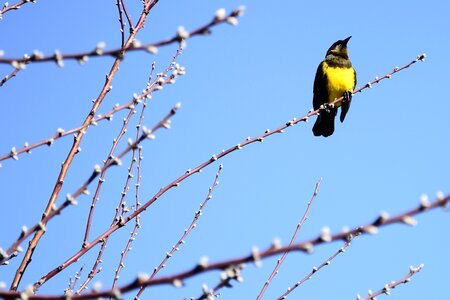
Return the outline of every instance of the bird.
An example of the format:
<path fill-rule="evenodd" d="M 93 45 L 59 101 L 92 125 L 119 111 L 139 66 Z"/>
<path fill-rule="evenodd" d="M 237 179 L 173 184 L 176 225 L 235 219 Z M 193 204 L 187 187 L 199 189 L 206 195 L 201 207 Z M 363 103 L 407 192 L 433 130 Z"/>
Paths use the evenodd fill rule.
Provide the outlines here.
<path fill-rule="evenodd" d="M 318 66 L 315 77 L 313 87 L 313 104 L 314 110 L 320 109 L 318 116 L 312 129 L 314 136 L 320 136 L 327 137 L 333 134 L 334 130 L 334 121 L 337 114 L 337 108 L 341 106 L 340 121 L 343 122 L 350 107 L 352 95 L 357 81 L 356 71 L 353 67 L 348 54 L 347 44 L 351 37 L 351 35 L 345 39 L 336 41 L 328 50 L 324 59 Z M 328 105 L 338 98 L 342 97 L 343 95 L 344 99 L 334 105 Z"/>

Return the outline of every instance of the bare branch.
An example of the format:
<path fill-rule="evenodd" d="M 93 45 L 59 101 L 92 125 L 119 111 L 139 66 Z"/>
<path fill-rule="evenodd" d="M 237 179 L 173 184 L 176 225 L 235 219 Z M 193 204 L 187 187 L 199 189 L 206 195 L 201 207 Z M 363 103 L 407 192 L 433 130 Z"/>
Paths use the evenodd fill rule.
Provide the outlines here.
<path fill-rule="evenodd" d="M 154 53 L 157 51 L 158 47 L 165 46 L 175 43 L 179 43 L 183 40 L 199 35 L 209 35 L 211 32 L 211 28 L 222 23 L 228 23 L 235 24 L 236 18 L 243 15 L 243 8 L 238 8 L 225 17 L 219 18 L 215 17 L 209 22 L 204 25 L 181 36 L 177 33 L 173 37 L 156 42 L 142 45 L 140 43 L 136 43 L 134 39 L 136 28 L 130 31 L 133 37 L 132 42 L 126 44 L 124 47 L 107 50 L 102 49 L 99 52 L 97 48 L 93 50 L 79 53 L 63 54 L 59 53 L 49 56 L 44 56 L 39 51 L 39 55 L 33 55 L 23 58 L 12 58 L 0 57 L 0 64 L 24 63 L 24 64 L 40 62 L 53 62 L 57 63 L 66 60 L 76 60 L 83 64 L 89 57 L 111 56 L 118 58 L 123 58 L 124 56 L 123 50 L 130 51 L 146 51 L 150 53 Z"/>
<path fill-rule="evenodd" d="M 80 131 L 75 137 L 71 148 L 62 166 L 54 187 L 52 194 L 51 194 L 41 220 L 42 226 L 38 229 L 30 242 L 26 252 L 20 265 L 16 271 L 16 273 L 10 287 L 11 290 L 16 290 L 28 265 L 31 261 L 32 256 L 41 238 L 45 232 L 46 222 L 43 221 L 52 211 L 63 185 L 66 175 L 75 156 L 79 150 L 79 146 L 84 136 L 85 131 Z M 114 77 L 119 68 L 121 60 L 116 58 L 106 78 L 106 80 L 100 93 L 94 102 L 93 105 L 85 119 L 82 126 L 86 126 L 91 123 L 92 120 L 104 99 L 109 91 Z M 146 3 L 142 12 L 135 31 L 129 37 L 126 44 L 126 48 L 130 46 L 139 30 L 143 27 L 148 14 L 150 11 L 159 0 L 154 0 Z M 123 49 L 120 53 L 124 54 L 127 50 Z"/>
<path fill-rule="evenodd" d="M 14 4 L 10 5 L 9 5 L 6 3 L 0 11 L 0 21 L 2 18 L 3 14 L 11 10 L 16 10 L 20 9 L 23 4 L 30 3 L 35 3 L 38 1 L 34 0 L 21 0 Z"/>
<path fill-rule="evenodd" d="M 231 282 L 234 280 L 238 282 L 242 282 L 243 280 L 242 276 L 241 275 L 241 269 L 243 268 L 243 264 L 238 266 L 233 266 L 224 270 L 221 274 L 220 282 L 215 286 L 211 289 L 210 289 L 205 285 L 202 286 L 203 294 L 199 297 L 195 299 L 197 300 L 208 299 L 212 299 L 209 297 L 217 297 L 220 295 L 217 291 L 224 287 L 232 288 Z"/>
<path fill-rule="evenodd" d="M 315 274 L 324 267 L 329 265 L 333 259 L 339 255 L 339 254 L 344 253 L 347 247 L 350 246 L 353 237 L 350 235 L 345 243 L 343 247 L 342 247 L 332 255 L 325 261 L 320 265 L 317 267 L 313 267 L 311 272 L 291 287 L 289 287 L 285 293 L 277 299 L 279 300 L 283 300 L 292 292 L 299 286 L 308 280 L 311 279 L 314 274 Z"/>
<path fill-rule="evenodd" d="M 351 230 L 339 233 L 331 236 L 325 240 L 320 234 L 317 238 L 292 245 L 289 250 L 287 246 L 281 247 L 276 247 L 272 246 L 263 251 L 258 254 L 258 260 L 289 251 L 299 251 L 307 253 L 311 252 L 314 245 L 318 245 L 334 241 L 347 240 L 349 236 L 355 236 L 361 234 L 368 234 L 372 233 L 379 228 L 388 225 L 400 223 L 410 225 L 414 215 L 421 214 L 440 207 L 446 207 L 450 201 L 450 195 L 444 196 L 439 195 L 435 201 L 426 204 L 422 203 L 417 207 L 402 213 L 394 217 L 390 217 L 385 214 L 377 218 L 373 222 L 366 225 L 359 226 Z M 142 286 L 151 286 L 155 285 L 168 284 L 172 285 L 199 274 L 215 270 L 225 270 L 230 267 L 235 266 L 241 266 L 242 264 L 255 261 L 255 254 L 250 255 L 203 265 L 198 265 L 191 269 L 171 275 L 150 280 L 145 280 L 146 278 L 139 277 L 132 282 L 116 289 L 115 292 L 125 293 L 139 288 Z M 108 290 L 106 291 L 97 291 L 88 293 L 81 295 L 74 295 L 71 299 L 94 299 L 100 297 L 107 297 L 114 296 L 114 291 Z M 7 299 L 14 299 L 21 296 L 19 292 L 11 291 L 0 291 L 0 297 Z M 88 247 L 92 248 L 94 245 L 99 243 L 101 238 L 110 235 L 120 227 L 117 225 L 101 235 L 93 242 Z M 58 295 L 54 296 L 48 295 L 30 295 L 29 299 L 66 299 L 62 296 Z M 72 264 L 77 257 L 82 256 L 77 253 L 59 267 L 63 268 L 67 264 Z M 53 276 L 57 269 L 52 271 L 46 276 Z"/>
<path fill-rule="evenodd" d="M 130 15 L 129 15 L 125 5 L 125 1 L 124 0 L 120 0 L 120 2 L 123 12 L 124 12 L 128 22 L 128 25 L 130 29 L 130 33 L 134 31 L 134 28 L 133 23 L 131 19 Z"/>
<path fill-rule="evenodd" d="M 69 206 L 77 204 L 76 198 L 87 191 L 88 186 L 94 179 L 98 177 L 102 170 L 100 167 L 96 167 L 90 176 L 82 186 L 72 195 L 67 195 L 65 202 L 55 209 L 45 218 L 40 222 L 29 229 L 23 230 L 14 244 L 9 247 L 5 254 L 0 256 L 0 265 L 2 265 L 13 257 L 17 256 L 17 252 L 20 252 L 20 244 L 30 236 L 34 232 L 40 229 L 43 221 L 47 222 L 56 215 L 60 215 L 63 210 Z M 130 144 L 118 155 L 117 155 L 115 160 L 112 161 L 107 165 L 103 167 L 107 169 L 118 164 L 116 163 L 129 152 L 136 148 L 144 140 L 148 137 L 148 134 L 152 134 L 162 128 L 166 128 L 166 125 L 169 121 L 177 112 L 180 106 L 179 103 L 174 106 L 166 116 L 162 119 L 151 129 L 143 133 L 137 140 Z"/>
<path fill-rule="evenodd" d="M 117 112 L 127 109 L 134 109 L 135 105 L 151 95 L 154 92 L 159 90 L 167 84 L 171 84 L 178 76 L 182 76 L 185 72 L 183 67 L 175 65 L 175 71 L 163 81 L 155 81 L 140 95 L 135 95 L 125 104 L 114 106 L 111 110 L 104 114 L 100 114 L 93 118 L 90 124 L 83 125 L 69 130 L 58 129 L 56 134 L 52 136 L 30 145 L 26 142 L 24 147 L 17 149 L 14 146 L 10 152 L 0 156 L 0 161 L 11 159 L 17 160 L 19 156 L 24 153 L 31 153 L 32 150 L 43 145 L 52 146 L 55 141 L 61 138 L 84 130 L 90 126 L 96 126 L 99 121 L 106 120 L 111 121 Z M 167 73 L 163 72 L 161 77 L 165 78 Z M 181 49 L 179 49 L 176 55 L 177 56 L 181 53 Z"/>
<path fill-rule="evenodd" d="M 125 25 L 123 19 L 122 12 L 123 14 L 122 8 L 122 4 L 120 0 L 116 0 L 116 5 L 118 10 L 120 27 L 121 39 L 121 49 L 123 49 L 125 42 L 125 36 L 124 29 Z"/>
<path fill-rule="evenodd" d="M 316 197 L 321 183 L 321 179 L 318 179 L 320 180 L 316 183 L 314 191 L 312 196 L 310 200 L 307 205 L 306 211 L 305 211 L 303 216 L 299 223 L 298 222 L 297 227 L 294 233 L 288 246 L 288 250 L 295 242 L 297 236 L 301 228 L 306 220 L 313 202 L 314 201 Z M 268 280 L 264 283 L 264 285 L 262 289 L 257 297 L 257 300 L 260 300 L 264 294 L 268 286 L 269 286 L 273 279 L 278 273 L 278 271 L 281 265 L 287 256 L 289 252 L 289 249 L 288 251 L 284 252 L 281 258 L 278 260 L 276 265 Z"/>
<path fill-rule="evenodd" d="M 214 182 L 209 188 L 208 194 L 203 202 L 200 206 L 199 210 L 196 211 L 193 219 L 189 227 L 185 230 L 183 234 L 178 241 L 172 248 L 169 252 L 167 252 L 165 257 L 158 266 L 154 270 L 151 275 L 147 280 L 152 280 L 155 276 L 161 269 L 165 267 L 166 263 L 173 255 L 177 251 L 178 251 L 180 246 L 185 243 L 186 238 L 197 225 L 197 221 L 202 214 L 204 208 L 209 201 L 212 197 L 212 193 L 219 182 L 218 180 L 221 173 L 223 167 L 221 163 L 215 177 Z M 138 299 L 143 292 L 147 286 L 141 286 L 135 298 Z"/>
<path fill-rule="evenodd" d="M 5 76 L 0 82 L 0 87 L 1 87 L 8 81 L 12 78 L 16 76 L 19 71 L 23 69 L 20 67 L 16 68 L 15 68 L 13 72 L 12 72 L 8 75 Z"/>
<path fill-rule="evenodd" d="M 79 279 L 81 278 L 81 274 L 85 265 L 84 264 L 80 267 L 79 271 L 77 271 L 75 275 L 74 279 L 73 281 L 70 277 L 69 284 L 68 288 L 64 290 L 64 294 L 67 295 L 68 295 L 72 294 L 75 287 Z"/>
<path fill-rule="evenodd" d="M 121 256 L 118 267 L 117 266 L 115 274 L 111 290 L 115 290 L 121 271 L 124 266 L 125 259 L 127 255 L 131 249 L 131 244 L 135 239 L 137 232 L 140 227 L 140 215 L 137 215 L 135 219 L 135 225 L 131 233 L 124 250 L 121 252 Z M 141 167 L 143 158 L 142 153 L 142 146 L 139 146 L 138 151 L 138 159 L 136 159 L 136 149 L 133 149 L 132 158 L 129 169 L 130 173 L 133 168 L 133 166 L 136 161 L 138 162 L 136 167 L 137 171 L 137 178 L 135 186 L 135 210 L 139 209 L 140 205 L 139 198 L 139 193 L 141 178 Z M 136 139 L 138 139 L 140 135 L 143 122 L 147 99 L 145 99 L 141 112 L 138 125 L 136 127 Z M 128 179 L 123 191 L 122 195 L 125 195 L 128 189 Z M 121 214 L 122 218 L 126 212 L 124 208 L 122 208 Z M 156 64 L 152 64 L 152 69 L 151 74 L 153 73 Z M 150 82 L 151 80 L 151 75 L 150 74 Z"/>
<path fill-rule="evenodd" d="M 283 132 L 287 128 L 303 121 L 304 123 L 311 116 L 318 114 L 323 109 L 321 108 L 314 111 L 311 111 L 307 114 L 299 119 L 292 120 L 281 126 L 274 131 L 267 130 L 261 135 L 255 138 L 248 138 L 243 142 L 212 156 L 211 158 L 194 168 L 189 170 L 185 173 L 161 189 L 138 210 L 132 213 L 127 217 L 110 228 L 91 242 L 83 249 L 79 251 L 70 258 L 62 265 L 54 269 L 42 277 L 39 281 L 34 284 L 35 288 L 37 288 L 45 282 L 73 263 L 87 251 L 99 243 L 105 238 L 134 218 L 143 211 L 147 209 L 151 205 L 159 198 L 172 188 L 178 186 L 183 181 L 194 174 L 199 172 L 204 168 L 221 158 L 252 143 L 258 142 L 262 142 L 265 138 L 274 134 Z M 376 83 L 386 78 L 390 78 L 391 75 L 409 67 L 415 63 L 424 59 L 423 54 L 411 62 L 401 68 L 396 68 L 391 72 L 381 78 L 376 77 L 373 83 Z M 354 92 L 357 93 L 372 85 L 367 84 Z M 331 105 L 333 105 L 344 99 L 341 97 L 332 101 Z M 352 233 L 354 235 L 359 229 Z"/>
<path fill-rule="evenodd" d="M 234 147 L 227 150 L 215 157 L 219 158 L 229 153 L 239 149 L 249 144 L 256 142 L 262 142 L 264 138 L 276 133 L 282 133 L 286 128 L 301 122 L 305 122 L 312 116 L 316 115 L 325 108 L 322 107 L 314 111 L 312 110 L 307 114 L 299 118 L 295 118 L 286 122 L 286 124 L 279 127 L 273 131 L 268 130 L 263 134 L 253 139 L 249 138 L 242 143 L 238 144 Z M 88 124 L 65 132 L 59 132 L 55 135 L 32 145 L 26 145 L 25 147 L 18 149 L 14 148 L 8 153 L 0 156 L 0 161 L 12 158 L 17 159 L 18 155 L 28 152 L 32 149 L 46 144 L 50 145 L 58 138 L 80 131 L 89 126 Z M 371 88 L 373 84 L 378 83 L 384 79 L 391 78 L 393 74 L 397 73 L 409 67 L 419 61 L 423 61 L 425 58 L 425 54 L 416 56 L 418 57 L 409 63 L 400 68 L 397 67 L 392 71 L 381 77 L 376 77 L 371 81 L 365 85 L 357 89 L 353 93 L 363 92 L 362 91 L 367 88 Z M 127 104 L 117 107 L 108 113 L 100 116 L 96 119 L 93 120 L 94 124 L 101 119 L 109 119 L 113 113 L 123 109 L 129 108 L 132 102 Z M 343 97 L 333 100 L 330 106 L 334 105 L 342 101 Z M 184 73 L 184 70 L 180 71 Z"/>
<path fill-rule="evenodd" d="M 363 298 L 361 298 L 358 294 L 356 299 L 361 300 L 366 300 L 377 299 L 374 297 L 376 297 L 382 294 L 390 295 L 390 291 L 399 285 L 404 284 L 410 282 L 412 276 L 421 271 L 424 265 L 422 264 L 416 267 L 410 266 L 410 268 L 408 274 L 401 279 L 397 281 L 393 281 L 387 284 L 381 289 L 376 292 L 373 292 L 369 290 L 368 294 L 369 295 Z"/>

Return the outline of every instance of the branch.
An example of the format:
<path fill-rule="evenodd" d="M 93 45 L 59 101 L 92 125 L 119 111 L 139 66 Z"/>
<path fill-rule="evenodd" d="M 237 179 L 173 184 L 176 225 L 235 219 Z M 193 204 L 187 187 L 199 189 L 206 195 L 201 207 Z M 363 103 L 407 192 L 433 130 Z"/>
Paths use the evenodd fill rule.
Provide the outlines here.
<path fill-rule="evenodd" d="M 68 131 L 60 130 L 53 136 L 31 145 L 26 144 L 23 148 L 17 149 L 14 146 L 9 153 L 0 156 L 0 161 L 12 158 L 13 159 L 17 160 L 19 154 L 28 153 L 33 149 L 40 146 L 45 145 L 51 146 L 55 140 L 64 136 L 81 131 L 89 126 L 89 123 L 87 125 L 72 129 Z M 244 146 L 258 141 L 262 142 L 264 138 L 275 133 L 282 133 L 286 128 L 301 122 L 305 122 L 312 116 L 316 115 L 327 108 L 322 107 L 314 111 L 312 110 L 307 114 L 300 118 L 295 118 L 289 121 L 284 125 L 271 132 L 268 129 L 264 134 L 252 139 L 248 138 L 246 141 L 236 146 L 237 148 L 231 151 L 228 149 L 226 154 L 235 150 L 240 149 Z M 392 71 L 380 78 L 376 77 L 365 85 L 355 90 L 353 94 L 360 92 L 367 88 L 371 88 L 373 84 L 378 83 L 385 79 L 391 78 L 393 74 L 397 73 L 409 67 L 419 61 L 424 61 L 426 56 L 424 54 L 416 56 L 418 57 L 409 63 L 400 68 L 397 67 Z M 104 115 L 100 115 L 96 118 L 90 123 L 96 125 L 97 122 L 104 119 L 110 120 L 115 112 L 129 108 L 133 105 L 133 100 L 126 104 L 113 108 L 113 110 Z M 327 106 L 332 106 L 342 101 L 343 97 L 336 99 Z M 184 70 L 180 70 L 181 74 L 178 75 L 184 75 Z M 223 152 L 220 157 L 224 156 Z"/>
<path fill-rule="evenodd" d="M 95 193 L 93 197 L 86 225 L 85 238 L 83 244 L 87 244 L 90 227 L 93 217 L 94 209 L 96 205 L 102 184 L 103 184 L 106 171 L 105 166 L 111 163 L 111 161 L 115 159 L 113 155 L 115 149 L 125 132 L 131 118 L 135 112 L 133 108 L 123 122 L 122 128 L 118 136 L 114 138 L 114 142 L 110 152 L 104 162 L 104 166 L 99 176 L 100 176 Z M 120 200 L 115 210 L 115 215 L 113 216 L 111 226 L 119 220 L 119 216 L 122 217 L 125 209 L 125 201 L 126 193 L 129 188 L 129 184 L 133 176 L 131 172 L 136 161 L 136 154 L 137 146 L 132 149 L 132 157 L 128 169 L 128 173 L 123 190 L 122 191 Z M 103 254 L 109 240 L 109 236 L 103 240 L 103 241 L 96 260 L 89 273 L 85 281 L 80 286 L 76 293 L 79 294 L 85 289 L 87 285 L 100 270 L 101 269 L 96 269 L 101 262 Z M 134 237 L 136 234 L 139 223 L 136 218 L 136 223 L 133 232 L 121 257 L 119 266 L 116 270 L 116 274 L 115 278 L 118 278 L 121 269 L 123 265 L 123 261 Z M 145 97 L 136 131 L 136 140 L 138 140 L 141 134 L 142 123 L 147 101 Z M 164 72 L 168 72 L 172 65 L 171 63 L 169 68 Z M 177 56 L 173 57 L 175 61 Z M 152 70 L 153 72 L 154 65 L 153 64 Z"/>
<path fill-rule="evenodd" d="M 316 115 L 321 111 L 327 108 L 322 108 L 322 107 L 316 110 L 311 111 L 299 119 L 294 119 L 281 126 L 274 131 L 267 130 L 261 135 L 255 138 L 248 138 L 243 142 L 214 155 L 209 159 L 193 169 L 189 169 L 186 173 L 182 175 L 161 189 L 139 209 L 129 215 L 100 235 L 90 243 L 86 245 L 85 249 L 80 250 L 58 267 L 52 270 L 41 278 L 41 279 L 33 285 L 37 288 L 54 276 L 72 264 L 87 251 L 99 243 L 105 238 L 123 226 L 139 214 L 145 210 L 159 198 L 172 188 L 177 186 L 183 181 L 194 174 L 199 172 L 206 167 L 223 157 L 250 144 L 257 142 L 262 142 L 265 138 L 277 133 L 282 133 L 287 128 L 301 122 L 306 122 L 310 116 Z M 417 58 L 401 68 L 396 68 L 391 72 L 380 78 L 376 77 L 373 81 L 358 89 L 354 93 L 359 92 L 386 78 L 390 78 L 394 74 L 409 67 L 419 61 L 423 61 L 426 55 L 419 55 Z M 333 105 L 343 100 L 343 96 L 335 100 L 329 105 Z"/>
<path fill-rule="evenodd" d="M 383 288 L 376 292 L 372 292 L 370 289 L 367 296 L 361 299 L 360 295 L 357 295 L 357 299 L 360 300 L 367 300 L 376 299 L 375 297 L 380 295 L 383 294 L 390 295 L 390 291 L 399 285 L 404 284 L 410 282 L 412 276 L 417 273 L 420 272 L 424 265 L 422 264 L 416 267 L 410 266 L 410 268 L 408 274 L 401 279 L 397 281 L 393 281 L 385 285 Z"/>
<path fill-rule="evenodd" d="M 64 294 L 67 295 L 72 294 L 75 287 L 78 281 L 81 277 L 81 274 L 85 265 L 83 264 L 80 268 L 78 272 L 77 271 L 74 277 L 74 280 L 72 280 L 71 276 L 69 279 L 69 283 L 68 288 L 64 290 Z"/>
<path fill-rule="evenodd" d="M 122 152 L 121 154 L 116 157 L 112 157 L 108 156 L 103 168 L 96 166 L 91 175 L 81 187 L 72 195 L 68 194 L 64 203 L 58 208 L 53 211 L 37 225 L 33 226 L 31 230 L 25 230 L 23 229 L 19 237 L 13 245 L 8 248 L 6 257 L 0 260 L 0 265 L 18 255 L 12 255 L 13 253 L 17 253 L 17 249 L 21 243 L 33 233 L 42 227 L 41 223 L 46 222 L 56 215 L 60 214 L 62 210 L 71 205 L 76 204 L 76 199 L 82 194 L 89 194 L 87 188 L 90 183 L 101 174 L 103 174 L 111 166 L 120 164 L 120 159 L 128 152 L 134 149 L 147 137 L 152 138 L 155 131 L 162 128 L 167 128 L 171 118 L 176 112 L 180 106 L 179 102 L 169 113 L 169 114 L 154 126 L 150 131 L 146 131 L 143 135 Z M 150 97 L 152 92 L 162 89 L 165 84 L 173 84 L 178 76 L 184 75 L 184 68 L 175 63 L 177 58 L 181 53 L 181 49 L 178 49 L 172 60 L 171 64 L 161 73 L 158 73 L 157 78 L 152 81 L 151 76 L 146 88 L 139 96 L 135 94 L 131 100 L 126 106 L 130 109 L 130 113 L 134 112 L 136 105 Z M 166 78 L 168 72 L 173 70 L 174 67 L 176 69 Z M 97 119 L 106 117 L 102 115 L 97 117 Z M 117 112 L 119 110 L 113 110 L 111 113 Z M 152 72 L 154 68 L 154 65 L 152 65 Z M 57 132 L 63 132 L 61 129 Z"/>
<path fill-rule="evenodd" d="M 193 219 L 191 223 L 188 228 L 184 232 L 184 233 L 180 238 L 177 243 L 173 246 L 170 252 L 167 252 L 165 257 L 158 266 L 154 270 L 151 275 L 147 280 L 153 280 L 155 276 L 161 269 L 165 267 L 166 263 L 173 255 L 177 251 L 178 251 L 180 246 L 185 243 L 186 238 L 197 225 L 197 221 L 202 214 L 204 208 L 209 201 L 212 197 L 212 193 L 219 182 L 218 180 L 223 167 L 221 163 L 215 177 L 214 182 L 209 188 L 208 194 L 203 202 L 200 206 L 199 210 L 196 211 Z M 147 286 L 141 286 L 137 294 L 134 299 L 138 299 L 143 292 Z"/>
<path fill-rule="evenodd" d="M 19 71 L 23 69 L 19 67 L 18 67 L 16 68 L 15 68 L 13 72 L 12 72 L 8 75 L 5 76 L 0 82 L 0 87 L 1 87 L 8 81 L 12 78 L 16 76 Z"/>
<path fill-rule="evenodd" d="M 118 10 L 120 27 L 121 39 L 121 49 L 123 49 L 125 42 L 125 35 L 124 30 L 125 24 L 123 20 L 123 16 L 122 14 L 123 12 L 122 7 L 122 3 L 119 1 L 121 0 L 116 0 L 116 5 Z"/>
<path fill-rule="evenodd" d="M 131 246 L 136 237 L 138 229 L 140 228 L 140 214 L 135 219 L 135 225 L 131 233 L 127 243 L 124 250 L 121 252 L 121 256 L 118 267 L 116 269 L 111 289 L 114 290 L 116 287 L 121 271 L 124 267 L 125 258 L 131 249 Z M 141 169 L 143 157 L 142 154 L 142 146 L 139 146 L 138 151 L 138 159 L 136 159 L 136 149 L 133 149 L 132 158 L 130 165 L 128 169 L 130 176 L 135 162 L 137 161 L 136 169 L 137 171 L 137 178 L 135 186 L 135 204 L 134 206 L 136 211 L 140 206 L 139 196 L 139 192 L 141 181 Z M 143 122 L 147 99 L 145 99 L 141 112 L 138 125 L 136 127 L 136 139 L 138 139 L 140 135 Z M 128 178 L 122 194 L 124 198 L 129 187 Z M 152 69 L 150 74 L 150 78 L 152 78 L 152 75 L 155 68 L 155 63 L 152 64 Z M 121 217 L 123 217 L 126 212 L 123 206 L 121 210 Z M 121 204 L 124 205 L 124 202 L 121 201 Z M 131 176 L 127 177 L 131 179 Z"/>
<path fill-rule="evenodd" d="M 98 177 L 102 170 L 100 167 L 96 166 L 88 179 L 73 195 L 67 195 L 66 201 L 53 211 L 46 217 L 36 224 L 30 229 L 23 228 L 19 237 L 14 244 L 10 246 L 6 252 L 0 255 L 0 265 L 6 264 L 8 260 L 18 255 L 18 252 L 21 252 L 20 248 L 20 244 L 30 236 L 34 232 L 42 228 L 42 222 L 47 222 L 56 215 L 60 215 L 63 210 L 69 206 L 77 204 L 76 199 L 79 196 L 84 193 L 88 193 L 87 190 L 88 185 L 96 178 Z M 136 148 L 141 142 L 147 138 L 152 138 L 155 131 L 162 128 L 166 128 L 169 121 L 176 113 L 181 105 L 178 102 L 164 118 L 157 123 L 153 128 L 144 132 L 137 140 L 130 144 L 117 156 L 107 165 L 103 167 L 107 169 L 119 164 L 121 158 L 122 158 L 130 151 Z"/>
<path fill-rule="evenodd" d="M 244 281 L 241 275 L 241 270 L 245 265 L 238 265 L 240 266 L 235 266 L 228 268 L 221 273 L 221 278 L 219 283 L 210 290 L 205 283 L 202 287 L 203 292 L 201 296 L 195 299 L 196 300 L 208 299 L 213 299 L 219 297 L 221 293 L 217 293 L 218 290 L 224 287 L 232 288 L 231 281 L 234 280 L 240 282 Z"/>
<path fill-rule="evenodd" d="M 128 43 L 128 41 L 124 47 L 108 50 L 104 50 L 104 43 L 99 43 L 94 50 L 84 52 L 68 54 L 62 54 L 58 52 L 50 56 L 43 55 L 40 51 L 34 51 L 31 56 L 12 58 L 0 57 L 0 64 L 10 64 L 15 63 L 21 65 L 38 62 L 45 62 L 54 61 L 58 66 L 63 66 L 63 60 L 76 60 L 82 64 L 86 62 L 89 57 L 112 56 L 118 58 L 123 58 L 123 50 L 130 51 L 146 51 L 153 54 L 157 52 L 158 47 L 169 45 L 199 35 L 207 35 L 211 33 L 210 29 L 215 26 L 224 23 L 229 23 L 233 25 L 237 25 L 237 18 L 243 15 L 244 9 L 243 7 L 239 7 L 226 16 L 217 14 L 210 22 L 196 29 L 189 32 L 182 27 L 179 28 L 177 34 L 170 38 L 156 42 L 142 45 L 140 42 L 134 39 L 136 32 L 139 28 L 135 28 L 130 31 L 133 38 L 132 42 Z"/>
<path fill-rule="evenodd" d="M 3 14 L 11 10 L 16 10 L 20 9 L 23 4 L 30 3 L 35 3 L 38 1 L 34 0 L 21 0 L 14 4 L 10 5 L 8 5 L 8 2 L 6 2 L 0 12 L 0 21 L 2 18 Z"/>
<path fill-rule="evenodd" d="M 73 295 L 71 299 L 94 299 L 100 297 L 115 297 L 122 294 L 139 288 L 142 286 L 150 286 L 166 284 L 178 284 L 184 280 L 202 273 L 208 272 L 214 270 L 226 270 L 231 267 L 240 266 L 245 263 L 252 262 L 288 251 L 301 251 L 307 253 L 311 253 L 314 245 L 319 245 L 333 241 L 347 240 L 349 236 L 355 236 L 361 234 L 373 234 L 381 227 L 388 225 L 399 223 L 410 225 L 414 224 L 413 215 L 421 214 L 440 207 L 446 207 L 450 201 L 450 195 L 444 196 L 438 195 L 436 201 L 429 203 L 424 201 L 417 207 L 390 218 L 384 213 L 374 221 L 366 225 L 359 226 L 351 230 L 332 235 L 326 236 L 322 234 L 316 238 L 292 245 L 290 248 L 286 246 L 282 247 L 272 246 L 259 253 L 253 253 L 249 255 L 232 259 L 217 262 L 209 264 L 204 264 L 198 265 L 191 269 L 171 275 L 150 280 L 146 280 L 148 276 L 140 276 L 128 284 L 114 290 L 96 291 L 80 295 Z M 27 299 L 34 300 L 38 300 L 68 299 L 64 296 L 58 295 L 35 295 L 31 294 Z M 0 290 L 0 297 L 7 299 L 15 299 L 20 297 L 21 293 L 14 291 L 4 291 Z M 117 226 L 110 229 L 99 237 L 107 236 L 119 228 Z M 76 254 L 71 259 L 65 262 L 70 264 L 79 256 Z M 65 268 L 65 263 L 59 267 Z M 53 275 L 53 271 L 48 274 Z M 98 244 L 98 241 L 92 243 Z M 93 247 L 92 244 L 87 247 Z"/>
<path fill-rule="evenodd" d="M 316 184 L 313 194 L 309 202 L 308 203 L 307 208 L 300 222 L 299 222 L 295 231 L 288 246 L 289 250 L 295 242 L 297 236 L 301 228 L 306 220 L 313 202 L 314 201 L 316 197 L 321 183 L 321 179 L 319 179 L 319 180 Z M 260 300 L 264 294 L 268 286 L 269 286 L 273 279 L 278 273 L 278 271 L 282 263 L 283 263 L 289 252 L 290 251 L 287 251 L 283 253 L 282 257 L 278 260 L 276 265 L 268 280 L 265 283 L 262 289 L 257 297 L 257 300 Z"/>
<path fill-rule="evenodd" d="M 134 106 L 129 112 L 127 117 L 124 119 L 121 130 L 114 140 L 113 144 L 109 153 L 107 157 L 104 161 L 104 165 L 100 173 L 99 177 L 99 181 L 93 197 L 86 226 L 85 235 L 83 244 L 88 243 L 90 229 L 94 212 L 100 191 L 104 181 L 104 177 L 107 170 L 105 166 L 111 163 L 115 159 L 113 155 L 117 146 L 121 140 L 127 129 L 128 124 L 135 112 Z M 159 88 L 166 84 L 168 81 L 175 78 L 174 76 L 164 79 L 169 72 L 173 70 L 176 63 L 177 58 L 181 53 L 181 49 L 178 49 L 171 62 L 167 68 L 165 69 L 163 73 L 159 74 L 153 82 L 148 84 L 148 86 L 137 99 L 137 101 L 142 101 L 142 99 L 146 99 L 157 88 Z M 119 211 L 116 211 L 116 214 L 113 220 L 117 220 L 118 215 Z M 124 201 L 124 195 L 121 200 Z M 139 135 L 135 138 L 138 139 Z"/>
<path fill-rule="evenodd" d="M 333 259 L 339 255 L 340 254 L 345 252 L 347 247 L 350 246 L 353 237 L 350 235 L 345 243 L 343 247 L 342 247 L 332 255 L 324 262 L 318 267 L 313 267 L 311 272 L 308 274 L 302 279 L 296 283 L 291 287 L 289 287 L 285 293 L 277 299 L 279 300 L 283 300 L 292 292 L 299 286 L 308 280 L 311 279 L 314 274 L 315 274 L 324 267 L 329 265 Z"/>
<path fill-rule="evenodd" d="M 38 147 L 46 145 L 50 147 L 57 140 L 63 137 L 86 130 L 91 125 L 96 126 L 99 121 L 105 120 L 112 121 L 113 115 L 120 111 L 127 109 L 133 110 L 137 104 L 144 99 L 149 97 L 153 92 L 161 90 L 166 84 L 174 84 L 177 77 L 185 75 L 185 69 L 177 64 L 174 63 L 176 58 L 182 52 L 180 47 L 174 57 L 172 65 L 158 76 L 158 78 L 150 84 L 148 86 L 140 95 L 135 94 L 127 103 L 114 106 L 111 110 L 104 114 L 100 114 L 93 118 L 91 122 L 66 131 L 60 128 L 57 131 L 53 136 L 44 139 L 31 145 L 25 143 L 24 147 L 17 149 L 14 147 L 7 153 L 0 156 L 0 161 L 11 159 L 18 160 L 20 154 L 26 153 L 30 154 L 32 150 Z M 169 77 L 165 78 L 169 69 L 172 70 L 175 65 L 175 70 L 171 73 Z"/>

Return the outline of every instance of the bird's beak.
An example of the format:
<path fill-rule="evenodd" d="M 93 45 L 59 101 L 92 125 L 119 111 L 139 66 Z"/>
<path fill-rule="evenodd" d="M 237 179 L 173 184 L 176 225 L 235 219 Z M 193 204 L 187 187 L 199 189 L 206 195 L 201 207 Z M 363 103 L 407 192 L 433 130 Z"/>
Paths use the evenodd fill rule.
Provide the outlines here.
<path fill-rule="evenodd" d="M 344 43 L 342 44 L 346 46 L 348 42 L 351 38 L 353 36 L 350 36 L 348 37 L 342 41 Z"/>

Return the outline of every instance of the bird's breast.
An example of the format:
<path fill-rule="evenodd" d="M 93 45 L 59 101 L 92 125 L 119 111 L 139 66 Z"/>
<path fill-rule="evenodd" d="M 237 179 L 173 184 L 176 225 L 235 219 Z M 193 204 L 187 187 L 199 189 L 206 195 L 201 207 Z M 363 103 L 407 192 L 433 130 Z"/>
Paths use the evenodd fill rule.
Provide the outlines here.
<path fill-rule="evenodd" d="M 343 96 L 344 92 L 349 91 L 353 91 L 355 83 L 355 75 L 354 71 L 352 67 L 332 67 L 325 63 L 323 65 L 323 74 L 326 75 L 327 80 L 328 98 L 329 103 L 335 99 Z M 339 107 L 340 103 L 335 106 Z"/>

